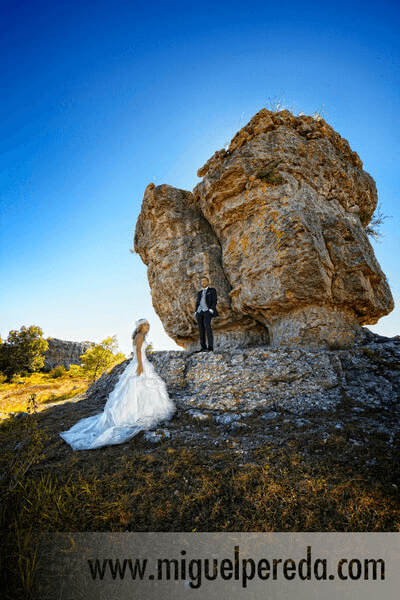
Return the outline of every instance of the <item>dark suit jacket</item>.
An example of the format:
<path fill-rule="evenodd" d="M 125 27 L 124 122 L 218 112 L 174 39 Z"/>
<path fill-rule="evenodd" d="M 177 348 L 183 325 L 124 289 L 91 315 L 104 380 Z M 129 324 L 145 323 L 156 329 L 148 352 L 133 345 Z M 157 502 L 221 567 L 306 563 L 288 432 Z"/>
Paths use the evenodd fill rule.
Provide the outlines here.
<path fill-rule="evenodd" d="M 213 310 L 212 317 L 214 317 L 218 316 L 218 312 L 216 308 L 217 300 L 217 296 L 216 289 L 211 287 L 209 287 L 206 292 L 206 298 L 205 296 L 206 303 L 209 309 Z M 200 290 L 197 295 L 196 306 L 196 313 L 200 304 L 202 292 L 202 290 Z"/>

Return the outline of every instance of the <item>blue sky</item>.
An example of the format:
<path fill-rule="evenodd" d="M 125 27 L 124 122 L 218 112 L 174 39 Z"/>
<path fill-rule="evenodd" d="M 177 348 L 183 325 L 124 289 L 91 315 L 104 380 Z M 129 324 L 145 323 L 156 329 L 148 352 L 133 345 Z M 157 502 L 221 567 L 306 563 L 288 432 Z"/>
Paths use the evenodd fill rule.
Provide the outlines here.
<path fill-rule="evenodd" d="M 78 341 L 98 341 L 117 334 L 120 350 L 127 354 L 131 351 L 130 334 L 133 322 L 143 316 L 151 322 L 150 340 L 157 349 L 174 348 L 152 308 L 146 270 L 139 257 L 129 252 L 145 188 L 151 182 L 192 190 L 199 180 L 195 173 L 215 151 L 223 147 L 253 115 L 279 97 L 296 112 L 323 110 L 329 123 L 348 141 L 376 182 L 383 213 L 389 216 L 381 230 L 384 236 L 380 244 L 373 244 L 378 259 L 389 280 L 396 304 L 395 310 L 371 329 L 390 336 L 400 334 L 400 278 L 399 274 L 400 176 L 400 3 L 396 0 L 365 2 L 231 1 L 107 1 L 13 2 L 2 3 L 0 46 L 1 92 L 0 335 L 5 340 L 10 330 L 38 324 L 46 336 Z"/>

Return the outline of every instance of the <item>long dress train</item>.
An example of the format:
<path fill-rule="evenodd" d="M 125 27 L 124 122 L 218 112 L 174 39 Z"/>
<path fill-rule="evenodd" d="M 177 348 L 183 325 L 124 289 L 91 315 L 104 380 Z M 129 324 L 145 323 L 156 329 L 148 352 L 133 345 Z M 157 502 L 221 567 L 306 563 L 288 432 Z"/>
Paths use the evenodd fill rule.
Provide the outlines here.
<path fill-rule="evenodd" d="M 157 374 L 146 356 L 145 350 L 148 344 L 143 343 L 142 350 L 142 357 L 143 371 L 138 377 L 136 373 L 138 365 L 135 348 L 134 356 L 121 375 L 114 389 L 108 398 L 103 412 L 94 416 L 82 419 L 67 431 L 60 433 L 61 437 L 75 450 L 93 449 L 123 443 L 130 440 L 140 431 L 150 429 L 160 422 L 170 419 L 175 411 L 175 407 L 167 392 L 165 384 Z"/>

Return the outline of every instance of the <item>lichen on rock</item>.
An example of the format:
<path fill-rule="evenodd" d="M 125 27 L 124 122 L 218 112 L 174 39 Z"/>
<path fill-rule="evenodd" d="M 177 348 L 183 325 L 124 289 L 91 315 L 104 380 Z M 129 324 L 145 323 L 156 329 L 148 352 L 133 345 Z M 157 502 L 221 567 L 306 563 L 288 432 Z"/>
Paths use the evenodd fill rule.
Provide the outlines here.
<path fill-rule="evenodd" d="M 363 170 L 361 160 L 345 140 L 322 119 L 294 115 L 287 111 L 275 113 L 264 109 L 255 115 L 248 124 L 235 135 L 228 149 L 217 151 L 197 173 L 203 179 L 191 193 L 165 185 L 147 187 L 135 232 L 135 248 L 148 268 L 148 276 L 154 307 L 168 334 L 180 345 L 190 350 L 199 342 L 193 306 L 201 277 L 205 274 L 217 289 L 219 317 L 213 323 L 217 348 L 264 344 L 314 347 L 352 344 L 362 325 L 375 323 L 394 307 L 390 290 L 365 231 L 377 205 L 377 192 L 374 180 Z"/>

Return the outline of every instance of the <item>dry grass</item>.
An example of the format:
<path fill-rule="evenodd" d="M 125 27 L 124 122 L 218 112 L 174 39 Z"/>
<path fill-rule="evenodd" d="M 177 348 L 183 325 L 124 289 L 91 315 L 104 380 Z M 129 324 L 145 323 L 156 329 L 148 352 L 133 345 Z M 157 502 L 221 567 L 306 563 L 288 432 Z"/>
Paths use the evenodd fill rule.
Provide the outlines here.
<path fill-rule="evenodd" d="M 9 598 L 34 599 L 31 592 L 37 567 L 35 533 L 46 531 L 188 531 L 332 531 L 347 532 L 400 531 L 400 504 L 398 490 L 400 475 L 400 459 L 387 461 L 385 441 L 378 436 L 367 450 L 348 444 L 346 430 L 324 441 L 314 436 L 295 436 L 286 443 L 259 447 L 247 455 L 245 460 L 234 449 L 241 441 L 232 437 L 230 446 L 221 449 L 215 446 L 211 427 L 203 446 L 188 447 L 184 434 L 172 444 L 167 440 L 154 447 L 140 434 L 128 444 L 105 448 L 100 451 L 72 452 L 58 436 L 58 422 L 47 419 L 45 412 L 32 412 L 23 418 L 6 418 L 0 426 L 2 453 L 0 460 L 0 485 L 2 497 L 0 517 L 4 540 L 1 561 Z M 63 396 L 75 382 L 51 381 L 32 379 L 24 390 L 14 387 L 12 407 L 34 392 L 39 399 L 39 410 L 43 410 L 50 395 Z M 379 460 L 380 468 L 365 468 L 366 460 L 372 456 Z M 176 426 L 185 429 L 185 416 L 181 415 Z M 33 391 L 34 386 L 42 386 L 41 395 Z M 352 425 L 351 434 L 356 436 L 357 430 Z M 57 431 L 49 430 L 48 424 Z"/>
<path fill-rule="evenodd" d="M 92 382 L 89 378 L 77 377 L 71 377 L 67 374 L 62 377 L 53 378 L 50 374 L 39 373 L 35 373 L 27 377 L 22 377 L 14 382 L 0 384 L 0 419 L 7 418 L 10 413 L 26 412 L 28 401 L 34 393 L 38 411 L 44 410 L 49 403 L 55 402 L 71 398 L 84 392 Z"/>

